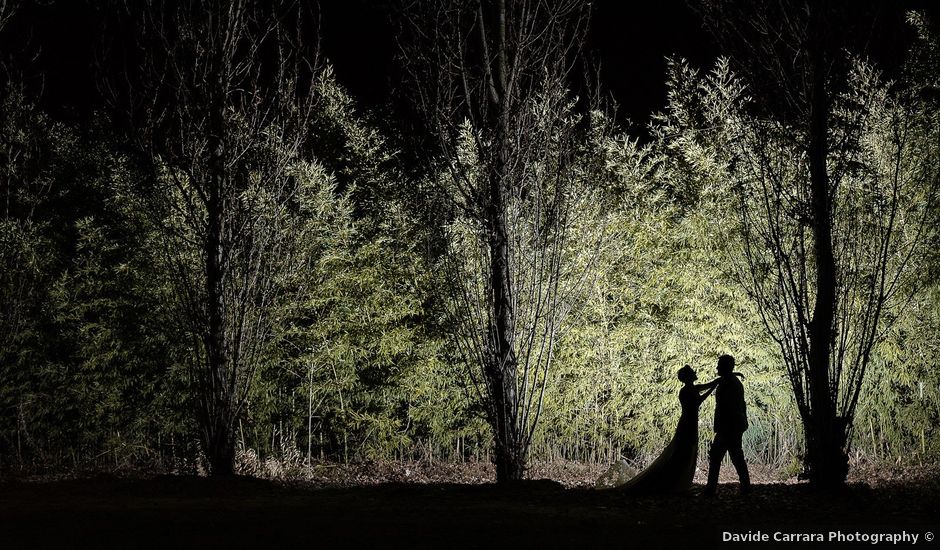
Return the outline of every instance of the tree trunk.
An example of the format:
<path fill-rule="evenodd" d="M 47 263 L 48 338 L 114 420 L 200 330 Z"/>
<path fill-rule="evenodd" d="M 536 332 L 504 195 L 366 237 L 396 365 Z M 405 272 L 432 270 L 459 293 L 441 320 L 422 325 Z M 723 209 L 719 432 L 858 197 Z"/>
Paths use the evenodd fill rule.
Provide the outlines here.
<path fill-rule="evenodd" d="M 231 424 L 226 418 L 220 418 L 209 421 L 213 424 L 208 434 L 205 450 L 209 464 L 209 474 L 214 477 L 226 477 L 234 475 L 235 439 Z"/>
<path fill-rule="evenodd" d="M 827 87 L 825 51 L 821 43 L 825 30 L 819 10 L 812 6 L 810 17 L 811 94 L 808 149 L 812 208 L 812 225 L 814 240 L 816 299 L 810 326 L 809 377 L 811 419 L 804 418 L 807 440 L 807 461 L 811 483 L 820 486 L 838 486 L 844 482 L 847 472 L 842 445 L 843 437 L 839 437 L 830 374 L 830 353 L 833 345 L 836 302 L 836 269 L 832 244 L 832 217 L 827 163 L 829 100 Z"/>
<path fill-rule="evenodd" d="M 206 209 L 207 219 L 207 231 L 204 251 L 207 319 L 206 350 L 207 371 L 204 378 L 207 385 L 203 390 L 205 450 L 209 463 L 211 476 L 231 476 L 234 471 L 234 425 L 231 380 L 227 375 L 230 369 L 229 359 L 225 346 L 225 307 L 223 295 L 223 287 L 225 276 L 223 231 L 225 171 L 223 136 L 224 128 L 223 114 L 219 113 L 213 118 L 210 142 L 209 177 Z"/>
<path fill-rule="evenodd" d="M 525 462 L 525 450 L 518 427 L 517 417 L 519 406 L 515 385 L 517 361 L 512 348 L 511 334 L 512 328 L 512 311 L 507 230 L 501 188 L 501 171 L 498 167 L 492 172 L 490 185 L 491 215 L 490 249 L 491 261 L 490 279 L 493 290 L 494 325 L 492 329 L 491 340 L 494 346 L 488 377 L 492 386 L 496 453 L 497 483 L 522 479 Z"/>
<path fill-rule="evenodd" d="M 519 404 L 516 389 L 517 361 L 512 345 L 513 315 L 509 246 L 504 193 L 510 147 L 508 131 L 511 99 L 507 95 L 506 0 L 491 0 L 481 3 L 481 28 L 489 30 L 482 39 L 491 43 L 483 50 L 492 52 L 492 56 L 483 62 L 488 64 L 491 77 L 489 99 L 491 108 L 488 123 L 494 134 L 495 151 L 489 173 L 488 206 L 490 269 L 489 277 L 493 293 L 493 324 L 490 337 L 494 347 L 488 367 L 493 400 L 493 427 L 495 434 L 495 461 L 498 483 L 522 480 L 525 471 L 526 449 L 518 423 Z"/>

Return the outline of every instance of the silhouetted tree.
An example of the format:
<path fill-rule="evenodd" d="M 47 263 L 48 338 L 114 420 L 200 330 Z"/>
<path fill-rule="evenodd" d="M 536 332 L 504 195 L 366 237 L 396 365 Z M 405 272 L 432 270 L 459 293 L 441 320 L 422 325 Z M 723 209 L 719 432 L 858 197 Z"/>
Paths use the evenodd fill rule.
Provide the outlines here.
<path fill-rule="evenodd" d="M 916 252 L 936 181 L 929 164 L 917 164 L 919 158 L 932 158 L 929 121 L 907 111 L 910 105 L 888 94 L 874 70 L 849 58 L 846 50 L 861 45 L 874 28 L 877 10 L 873 4 L 849 2 L 740 2 L 736 0 L 701 1 L 704 18 L 728 50 L 750 85 L 755 101 L 748 105 L 762 116 L 747 120 L 728 146 L 740 153 L 731 161 L 740 185 L 746 273 L 742 274 L 768 330 L 781 348 L 803 421 L 807 448 L 806 473 L 813 484 L 826 487 L 841 485 L 846 477 L 851 425 L 872 348 L 883 333 L 887 305 L 898 290 L 898 281 Z"/>
<path fill-rule="evenodd" d="M 298 156 L 304 145 L 315 94 L 316 56 L 304 50 L 298 19 L 301 15 L 294 2 L 187 0 L 180 2 L 155 0 L 126 5 L 141 39 L 142 59 L 135 60 L 126 94 L 141 141 L 153 159 L 157 173 L 154 188 L 142 190 L 160 227 L 167 260 L 174 272 L 175 293 L 192 339 L 192 371 L 202 443 L 212 475 L 232 474 L 235 449 L 234 427 L 246 400 L 261 345 L 268 335 L 280 256 L 291 232 L 283 230 L 284 212 L 297 197 L 299 176 L 294 173 Z"/>
<path fill-rule="evenodd" d="M 583 189 L 576 188 L 576 138 L 579 124 L 569 92 L 569 76 L 581 47 L 588 5 L 578 0 L 540 1 L 472 0 L 455 2 L 430 0 L 415 3 L 406 13 L 409 40 L 405 40 L 404 57 L 416 88 L 415 101 L 437 141 L 442 177 L 441 187 L 454 211 L 449 227 L 447 260 L 455 334 L 476 386 L 483 389 L 482 401 L 495 437 L 495 460 L 498 482 L 522 479 L 528 449 L 540 412 L 544 387 L 564 315 L 568 310 L 584 271 L 572 273 L 570 229 L 577 219 L 575 202 L 586 199 Z"/>

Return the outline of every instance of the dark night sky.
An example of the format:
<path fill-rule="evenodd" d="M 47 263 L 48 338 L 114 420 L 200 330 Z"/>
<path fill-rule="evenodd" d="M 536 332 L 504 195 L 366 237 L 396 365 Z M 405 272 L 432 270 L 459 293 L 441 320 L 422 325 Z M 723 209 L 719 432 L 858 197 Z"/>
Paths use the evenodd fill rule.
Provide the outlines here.
<path fill-rule="evenodd" d="M 619 116 L 643 126 L 652 112 L 662 108 L 665 101 L 665 57 L 674 54 L 688 59 L 696 66 L 709 68 L 720 51 L 685 0 L 630 1 L 626 0 L 596 0 L 589 39 L 590 56 L 600 64 L 603 85 L 619 104 Z M 32 51 L 40 51 L 31 71 L 43 80 L 43 103 L 55 116 L 82 117 L 100 105 L 93 62 L 102 32 L 106 1 L 98 0 L 58 0 L 53 2 L 33 3 L 18 20 L 15 28 L 8 29 L 3 45 L 7 51 L 28 42 Z M 321 0 L 321 43 L 325 54 L 334 66 L 337 76 L 365 109 L 378 110 L 389 104 L 388 98 L 401 86 L 396 75 L 396 42 L 386 6 L 395 0 Z M 893 36 L 882 41 L 890 46 Z M 927 0 L 921 0 L 920 5 L 931 5 Z"/>
<path fill-rule="evenodd" d="M 622 0 L 597 1 L 590 38 L 591 55 L 601 66 L 604 85 L 619 103 L 621 114 L 643 124 L 651 111 L 663 106 L 665 55 L 678 54 L 706 66 L 717 56 L 717 50 L 684 0 L 660 0 L 653 2 L 629 2 Z M 4 42 L 8 50 L 27 42 L 40 53 L 30 72 L 44 80 L 43 103 L 58 116 L 80 116 L 98 106 L 93 61 L 101 34 L 103 15 L 102 1 L 59 0 L 45 5 L 33 4 L 22 13 Z M 321 44 L 339 79 L 365 108 L 379 109 L 388 104 L 388 96 L 401 86 L 395 72 L 397 47 L 391 21 L 384 6 L 389 3 L 366 0 L 321 0 Z"/>
<path fill-rule="evenodd" d="M 644 124 L 650 113 L 663 107 L 665 102 L 665 58 L 670 55 L 680 55 L 701 66 L 709 66 L 719 53 L 710 36 L 702 27 L 698 17 L 687 5 L 686 0 L 631 1 L 625 0 L 595 0 L 589 40 L 590 56 L 600 64 L 603 84 L 620 105 L 621 114 L 640 124 Z M 390 92 L 399 85 L 394 76 L 396 44 L 388 19 L 374 0 L 334 0 L 323 2 L 323 47 L 341 81 L 365 104 L 382 105 Z"/>

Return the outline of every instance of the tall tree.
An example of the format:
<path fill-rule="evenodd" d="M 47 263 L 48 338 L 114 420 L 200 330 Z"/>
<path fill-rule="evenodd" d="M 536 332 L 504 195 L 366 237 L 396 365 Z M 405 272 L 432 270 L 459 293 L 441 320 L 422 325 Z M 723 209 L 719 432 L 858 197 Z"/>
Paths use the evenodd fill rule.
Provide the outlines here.
<path fill-rule="evenodd" d="M 578 0 L 539 1 L 467 0 L 457 2 L 430 0 L 415 3 L 405 15 L 410 25 L 403 56 L 416 88 L 416 104 L 436 139 L 440 155 L 431 155 L 443 172 L 440 188 L 453 209 L 448 221 L 447 256 L 455 334 L 483 402 L 495 438 L 495 460 L 498 483 L 523 478 L 528 448 L 541 410 L 542 394 L 564 314 L 570 307 L 579 276 L 569 273 L 574 266 L 569 255 L 571 228 L 577 221 L 575 203 L 586 196 L 574 187 L 579 118 L 573 110 L 574 99 L 568 94 L 570 75 L 582 44 L 589 5 Z"/>
<path fill-rule="evenodd" d="M 162 235 L 168 263 L 175 272 L 175 293 L 192 340 L 192 375 L 203 448 L 213 476 L 233 473 L 235 446 L 234 427 L 244 405 L 263 341 L 269 337 L 271 308 L 277 291 L 276 274 L 289 232 L 283 230 L 284 212 L 292 206 L 300 185 L 294 168 L 309 132 L 308 123 L 315 96 L 316 52 L 307 51 L 300 32 L 302 15 L 295 2 L 264 2 L 252 0 L 170 1 L 156 0 L 126 6 L 141 40 L 141 59 L 133 60 L 129 89 L 112 95 L 129 99 L 138 134 L 156 169 L 155 185 L 142 191 Z"/>
<path fill-rule="evenodd" d="M 917 117 L 901 116 L 903 109 L 879 86 L 877 74 L 847 56 L 847 48 L 862 54 L 863 38 L 875 29 L 878 12 L 874 4 L 719 0 L 702 2 L 703 14 L 747 80 L 756 100 L 748 105 L 762 116 L 748 119 L 728 145 L 740 153 L 731 163 L 739 180 L 746 270 L 743 276 L 770 333 L 781 348 L 803 420 L 807 448 L 806 473 L 813 484 L 824 487 L 841 485 L 846 477 L 851 424 L 872 347 L 882 333 L 887 305 L 897 290 L 897 280 L 907 268 L 925 220 L 923 207 L 932 199 L 933 173 L 907 172 L 917 146 L 907 125 L 918 125 Z M 877 154 L 869 149 L 879 132 L 895 132 L 896 140 L 880 141 Z M 896 171 L 885 170 L 886 165 L 896 164 Z"/>

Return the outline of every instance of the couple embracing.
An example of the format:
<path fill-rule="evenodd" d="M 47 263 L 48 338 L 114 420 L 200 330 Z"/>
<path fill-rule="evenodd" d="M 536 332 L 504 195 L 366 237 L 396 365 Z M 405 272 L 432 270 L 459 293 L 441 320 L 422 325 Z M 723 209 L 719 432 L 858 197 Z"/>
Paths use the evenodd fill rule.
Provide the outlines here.
<path fill-rule="evenodd" d="M 682 411 L 674 437 L 660 456 L 645 469 L 621 487 L 631 493 L 678 493 L 686 491 L 691 487 L 696 465 L 698 450 L 698 414 L 701 404 L 714 391 L 715 397 L 714 430 L 715 435 L 709 454 L 708 480 L 703 495 L 715 495 L 720 467 L 725 454 L 729 454 L 739 477 L 741 490 L 743 494 L 750 490 L 750 479 L 742 448 L 742 436 L 748 426 L 741 373 L 734 372 L 735 360 L 731 355 L 723 355 L 718 359 L 717 368 L 718 378 L 705 384 L 694 384 L 698 376 L 688 364 L 678 371 L 677 375 L 683 386 L 679 393 L 679 399 Z"/>

